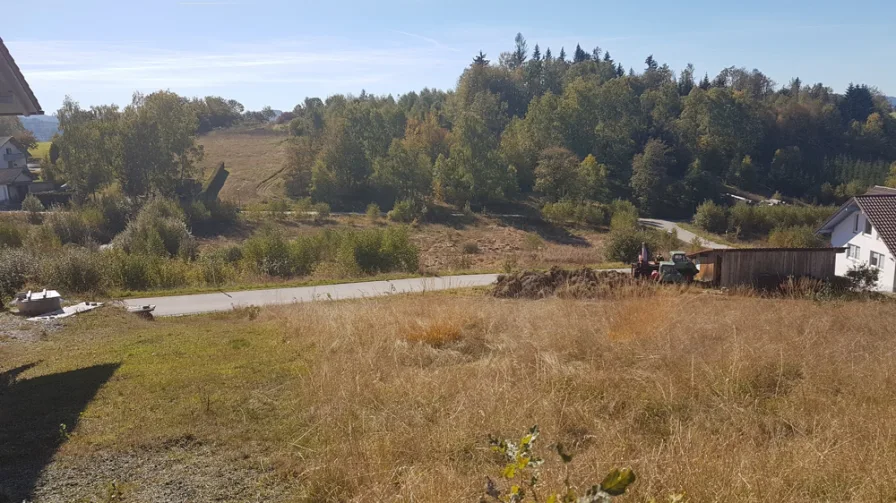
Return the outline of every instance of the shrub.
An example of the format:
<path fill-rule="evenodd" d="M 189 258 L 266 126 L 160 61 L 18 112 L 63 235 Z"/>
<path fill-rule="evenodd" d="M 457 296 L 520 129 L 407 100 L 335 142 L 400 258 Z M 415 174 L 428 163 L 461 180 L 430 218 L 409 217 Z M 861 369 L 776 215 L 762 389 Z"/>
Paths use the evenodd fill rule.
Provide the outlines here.
<path fill-rule="evenodd" d="M 11 248 L 16 248 L 21 247 L 26 237 L 26 232 L 13 222 L 8 220 L 0 220 L 0 248 L 6 247 Z"/>
<path fill-rule="evenodd" d="M 106 273 L 107 281 L 110 287 L 126 290 L 147 290 L 155 286 L 154 274 L 158 268 L 157 262 L 162 259 L 145 255 L 130 255 L 121 250 L 112 250 L 105 253 L 108 266 Z"/>
<path fill-rule="evenodd" d="M 405 227 L 392 227 L 385 230 L 383 236 L 383 242 L 381 250 L 382 254 L 385 258 L 384 263 L 388 265 L 388 269 L 382 267 L 381 270 L 399 270 L 407 272 L 414 272 L 418 270 L 419 266 L 419 250 L 415 245 L 411 243 L 409 230 Z"/>
<path fill-rule="evenodd" d="M 642 229 L 635 216 L 628 213 L 619 213 L 614 215 L 610 233 L 604 245 L 604 256 L 607 261 L 629 263 L 636 261 L 641 249 L 642 243 L 646 243 L 653 254 L 668 251 L 680 245 L 677 235 L 648 229 Z"/>
<path fill-rule="evenodd" d="M 774 247 L 797 248 L 813 248 L 825 246 L 825 241 L 816 235 L 814 227 L 806 226 L 796 226 L 794 227 L 779 227 L 773 230 L 769 235 L 768 244 Z"/>
<path fill-rule="evenodd" d="M 305 275 L 309 274 L 313 271 L 315 266 L 321 259 L 326 240 L 329 233 L 324 233 L 319 236 L 303 236 L 296 239 L 290 244 L 289 255 L 292 274 L 297 275 Z"/>
<path fill-rule="evenodd" d="M 544 241 L 538 235 L 534 234 L 526 234 L 523 243 L 523 248 L 527 250 L 534 251 L 538 250 L 544 246 Z"/>
<path fill-rule="evenodd" d="M 35 275 L 38 265 L 34 254 L 22 249 L 5 249 L 0 254 L 0 308 L 2 308 L 4 302 L 13 296 L 26 285 L 27 281 Z"/>
<path fill-rule="evenodd" d="M 216 260 L 219 260 L 229 264 L 235 264 L 241 261 L 243 257 L 243 251 L 241 247 L 237 245 L 232 245 L 213 250 L 204 254 L 203 256 L 212 257 Z"/>
<path fill-rule="evenodd" d="M 741 237 L 755 233 L 759 227 L 759 218 L 756 211 L 756 208 L 742 201 L 734 205 L 729 212 L 729 228 L 736 236 Z"/>
<path fill-rule="evenodd" d="M 847 271 L 846 276 L 849 281 L 850 290 L 861 292 L 875 290 L 879 277 L 879 269 L 875 268 L 863 263 L 852 267 Z"/>
<path fill-rule="evenodd" d="M 45 256 L 41 263 L 40 270 L 40 279 L 45 287 L 52 288 L 71 293 L 97 293 L 105 290 L 104 275 L 107 264 L 104 255 L 100 252 L 94 252 L 84 248 L 72 246 L 67 246 L 55 253 Z"/>
<path fill-rule="evenodd" d="M 245 241 L 243 252 L 243 258 L 254 271 L 268 276 L 287 277 L 294 275 L 293 268 L 290 261 L 290 247 L 288 242 L 284 240 L 280 234 L 270 229 L 266 229 Z"/>
<path fill-rule="evenodd" d="M 379 206 L 375 203 L 370 203 L 366 209 L 366 215 L 368 219 L 372 222 L 378 221 L 381 215 L 381 211 Z"/>
<path fill-rule="evenodd" d="M 462 252 L 465 254 L 479 254 L 480 250 L 477 242 L 467 242 L 462 245 Z"/>
<path fill-rule="evenodd" d="M 23 211 L 27 212 L 27 218 L 30 223 L 35 224 L 40 224 L 43 219 L 41 212 L 45 211 L 45 207 L 37 197 L 30 193 L 23 199 L 21 207 Z"/>
<path fill-rule="evenodd" d="M 604 246 L 604 253 L 606 261 L 628 263 L 636 260 L 640 251 L 643 238 L 642 232 L 635 229 L 618 228 L 611 231 Z"/>
<path fill-rule="evenodd" d="M 96 229 L 91 227 L 85 219 L 83 214 L 79 211 L 68 211 L 58 208 L 47 215 L 44 224 L 51 228 L 62 244 L 72 243 L 85 246 L 94 239 L 96 233 Z"/>
<path fill-rule="evenodd" d="M 783 228 L 805 226 L 816 228 L 832 215 L 836 208 L 831 206 L 798 206 L 788 205 L 766 206 L 750 206 L 742 202 L 740 202 L 730 209 L 729 228 L 740 237 L 760 237 L 768 235 L 774 228 L 779 227 Z"/>
<path fill-rule="evenodd" d="M 50 225 L 40 225 L 32 228 L 26 237 L 23 243 L 23 247 L 29 250 L 33 253 L 43 253 L 60 248 L 62 244 L 60 239 Z"/>
<path fill-rule="evenodd" d="M 238 204 L 232 201 L 222 201 L 217 199 L 212 201 L 207 201 L 204 203 L 210 214 L 210 224 L 213 228 L 218 229 L 234 225 L 238 221 L 239 213 L 239 208 Z"/>
<path fill-rule="evenodd" d="M 320 202 L 313 205 L 312 210 L 316 213 L 316 217 L 321 220 L 329 218 L 331 211 L 330 205 L 324 202 Z"/>
<path fill-rule="evenodd" d="M 99 210 L 102 215 L 102 219 L 98 229 L 99 233 L 99 239 L 104 242 L 109 242 L 118 234 L 124 230 L 135 211 L 134 204 L 123 194 L 118 190 L 110 190 L 105 192 L 99 197 L 94 205 Z"/>
<path fill-rule="evenodd" d="M 640 228 L 640 226 L 637 214 L 626 212 L 613 213 L 610 224 L 611 231 L 618 230 L 636 230 Z"/>
<path fill-rule="evenodd" d="M 186 226 L 182 209 L 170 200 L 156 199 L 146 204 L 140 211 L 137 216 L 115 240 L 117 246 L 129 253 L 171 257 L 179 257 L 189 260 L 195 258 L 198 245 Z"/>
<path fill-rule="evenodd" d="M 196 200 L 184 206 L 184 210 L 186 222 L 189 229 L 196 234 L 205 235 L 213 234 L 224 230 L 236 224 L 238 217 L 239 209 L 236 203 L 216 200 L 210 201 L 206 201 Z"/>
<path fill-rule="evenodd" d="M 347 273 L 356 273 L 371 274 L 398 270 L 407 271 L 417 271 L 419 264 L 419 253 L 416 247 L 410 242 L 408 229 L 404 227 L 392 227 L 382 230 L 377 229 L 355 232 L 343 233 L 340 237 L 336 259 L 337 264 Z"/>
<path fill-rule="evenodd" d="M 640 215 L 637 208 L 632 202 L 628 200 L 616 199 L 610 205 L 610 213 L 611 217 L 615 216 L 619 214 L 627 214 L 632 215 L 636 218 Z"/>
<path fill-rule="evenodd" d="M 198 279 L 202 283 L 209 286 L 221 286 L 232 280 L 236 275 L 236 270 L 231 262 L 226 261 L 221 255 L 209 254 L 201 257 L 197 264 Z"/>
<path fill-rule="evenodd" d="M 160 257 L 150 257 L 153 259 L 150 263 L 155 265 L 153 272 L 153 279 L 155 287 L 163 289 L 174 289 L 183 287 L 190 284 L 191 273 L 193 268 L 193 264 L 181 259 L 167 259 Z"/>
<path fill-rule="evenodd" d="M 724 233 L 728 225 L 728 215 L 726 209 L 712 201 L 704 201 L 697 209 L 692 222 L 697 226 L 707 231 L 715 233 Z"/>
<path fill-rule="evenodd" d="M 388 218 L 393 221 L 405 223 L 409 223 L 412 222 L 421 216 L 421 211 L 418 204 L 411 200 L 396 201 L 392 209 L 388 214 Z"/>
<path fill-rule="evenodd" d="M 272 202 L 269 206 L 269 210 L 272 216 L 276 219 L 284 219 L 286 215 L 290 210 L 290 206 L 288 202 L 284 200 L 280 199 Z"/>
<path fill-rule="evenodd" d="M 596 226 L 606 224 L 610 212 L 608 208 L 598 203 L 588 202 L 581 202 L 577 203 L 569 200 L 562 200 L 555 203 L 546 203 L 543 207 L 541 212 L 544 219 L 555 224 L 572 224 Z"/>

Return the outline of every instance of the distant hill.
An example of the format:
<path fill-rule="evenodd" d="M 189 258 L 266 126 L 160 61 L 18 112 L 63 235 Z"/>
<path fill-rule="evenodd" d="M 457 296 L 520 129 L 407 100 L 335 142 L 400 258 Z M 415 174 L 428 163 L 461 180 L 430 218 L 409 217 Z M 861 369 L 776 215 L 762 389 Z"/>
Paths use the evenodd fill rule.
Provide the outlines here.
<path fill-rule="evenodd" d="M 51 115 L 39 116 L 18 117 L 24 127 L 33 133 L 38 141 L 48 141 L 52 139 L 53 135 L 59 133 L 59 122 L 57 118 Z"/>
<path fill-rule="evenodd" d="M 896 107 L 896 97 L 887 97 L 892 106 Z"/>

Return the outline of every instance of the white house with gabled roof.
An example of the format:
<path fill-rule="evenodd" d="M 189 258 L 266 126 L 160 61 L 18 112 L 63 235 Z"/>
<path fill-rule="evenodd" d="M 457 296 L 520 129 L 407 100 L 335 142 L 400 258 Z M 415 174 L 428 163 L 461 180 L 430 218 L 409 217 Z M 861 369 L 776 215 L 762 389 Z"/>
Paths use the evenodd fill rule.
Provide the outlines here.
<path fill-rule="evenodd" d="M 846 253 L 836 255 L 835 275 L 844 276 L 850 269 L 861 264 L 877 268 L 879 272 L 877 291 L 896 292 L 896 189 L 885 187 L 874 187 L 865 194 L 851 198 L 827 221 L 818 229 L 817 234 L 829 236 L 833 247 L 847 248 Z"/>

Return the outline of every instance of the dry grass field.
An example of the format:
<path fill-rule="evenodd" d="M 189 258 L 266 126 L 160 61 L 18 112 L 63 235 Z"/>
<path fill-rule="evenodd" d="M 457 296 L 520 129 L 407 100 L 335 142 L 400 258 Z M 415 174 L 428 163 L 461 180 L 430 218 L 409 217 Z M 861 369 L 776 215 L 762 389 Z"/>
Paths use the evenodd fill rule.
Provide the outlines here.
<path fill-rule="evenodd" d="M 206 174 L 223 162 L 230 173 L 229 177 L 220 194 L 221 199 L 237 202 L 241 204 L 249 204 L 265 200 L 280 198 L 284 196 L 282 171 L 284 166 L 284 144 L 287 134 L 268 128 L 216 130 L 199 138 L 198 143 L 203 147 L 204 157 L 200 166 Z"/>
<path fill-rule="evenodd" d="M 623 501 L 666 501 L 670 493 L 685 493 L 691 502 L 804 502 L 815 501 L 890 502 L 896 497 L 896 409 L 894 348 L 896 312 L 890 302 L 812 302 L 669 292 L 648 299 L 504 301 L 467 293 L 309 304 L 199 317 L 143 321 L 108 308 L 82 316 L 33 343 L 7 339 L 0 344 L 4 389 L 0 394 L 0 501 L 21 501 L 33 487 L 36 501 L 478 501 L 487 475 L 498 477 L 502 464 L 488 448 L 488 434 L 510 438 L 538 423 L 547 460 L 541 476 L 545 487 L 558 487 L 564 474 L 547 446 L 562 441 L 574 455 L 570 481 L 580 488 L 595 482 L 612 467 L 632 466 L 639 478 Z"/>
<path fill-rule="evenodd" d="M 507 266 L 518 268 L 549 268 L 554 265 L 571 267 L 592 266 L 621 266 L 621 264 L 606 264 L 603 255 L 603 244 L 607 233 L 589 229 L 564 229 L 545 223 L 525 223 L 478 215 L 452 225 L 445 223 L 423 223 L 410 227 L 411 240 L 420 250 L 421 272 L 449 273 L 476 270 L 502 271 Z M 367 217 L 358 215 L 333 215 L 323 223 L 312 223 L 291 215 L 278 219 L 256 213 L 244 213 L 240 223 L 224 235 L 200 239 L 201 249 L 209 249 L 235 244 L 243 241 L 265 226 L 272 226 L 282 235 L 290 238 L 320 232 L 325 229 L 340 230 L 355 230 L 392 225 L 398 225 L 383 218 L 373 223 Z"/>

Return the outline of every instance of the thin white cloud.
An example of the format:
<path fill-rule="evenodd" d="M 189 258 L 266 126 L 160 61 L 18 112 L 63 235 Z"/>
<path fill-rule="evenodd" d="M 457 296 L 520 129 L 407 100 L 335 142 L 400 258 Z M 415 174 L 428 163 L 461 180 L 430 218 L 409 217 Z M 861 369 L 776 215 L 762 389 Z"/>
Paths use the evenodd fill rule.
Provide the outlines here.
<path fill-rule="evenodd" d="M 226 85 L 280 83 L 318 83 L 350 85 L 360 85 L 383 81 L 393 75 L 441 66 L 446 62 L 440 57 L 440 48 L 430 44 L 420 47 L 392 48 L 340 47 L 348 44 L 323 43 L 313 39 L 275 41 L 269 44 L 221 45 L 215 44 L 208 48 L 169 50 L 138 43 L 118 44 L 59 41 L 17 41 L 9 43 L 26 76 L 33 84 L 50 83 L 60 87 L 96 85 L 108 88 L 142 89 L 161 86 L 176 88 L 200 88 Z"/>
<path fill-rule="evenodd" d="M 459 52 L 459 49 L 454 48 L 446 45 L 433 38 L 422 35 L 417 34 L 404 31 L 399 31 L 397 30 L 393 32 L 395 33 L 425 41 L 431 44 L 436 47 L 443 49 L 449 50 L 455 52 Z"/>

